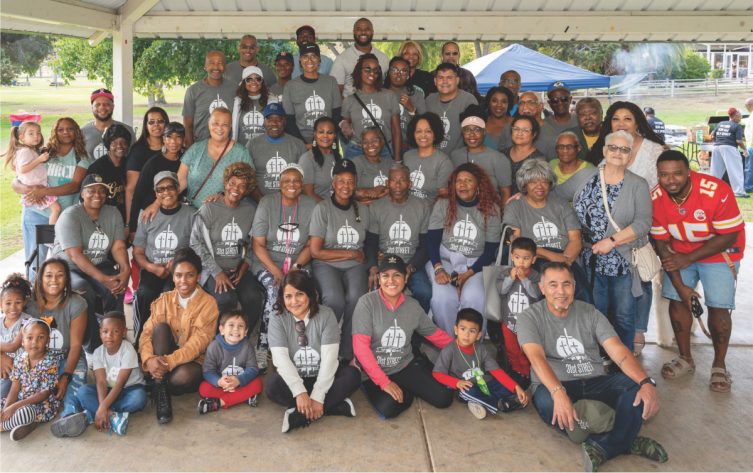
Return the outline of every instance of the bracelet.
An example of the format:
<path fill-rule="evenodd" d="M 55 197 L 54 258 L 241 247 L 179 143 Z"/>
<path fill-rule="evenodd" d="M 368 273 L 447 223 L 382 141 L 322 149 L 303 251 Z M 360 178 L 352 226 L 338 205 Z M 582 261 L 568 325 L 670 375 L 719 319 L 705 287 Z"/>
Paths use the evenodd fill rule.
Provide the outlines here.
<path fill-rule="evenodd" d="M 558 386 L 551 390 L 549 395 L 553 397 L 557 392 L 561 390 L 565 392 L 567 391 L 563 385 L 558 385 Z"/>
<path fill-rule="evenodd" d="M 615 249 L 618 245 L 617 242 L 613 235 L 611 235 L 610 234 L 609 239 L 613 244 Z"/>
<path fill-rule="evenodd" d="M 434 269 L 434 272 L 435 276 L 441 272 L 446 272 L 446 271 L 443 266 L 440 265 Z"/>

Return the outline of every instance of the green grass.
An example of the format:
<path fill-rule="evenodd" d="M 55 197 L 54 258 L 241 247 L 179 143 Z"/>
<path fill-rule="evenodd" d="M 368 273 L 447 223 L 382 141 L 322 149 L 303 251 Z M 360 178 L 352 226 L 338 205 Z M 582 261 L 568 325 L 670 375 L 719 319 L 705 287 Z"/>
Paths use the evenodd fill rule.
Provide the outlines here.
<path fill-rule="evenodd" d="M 6 150 L 10 125 L 9 114 L 22 111 L 41 114 L 43 135 L 48 137 L 53 124 L 59 117 L 70 116 L 82 126 L 91 120 L 89 97 L 91 91 L 101 86 L 97 81 L 79 80 L 67 86 L 49 87 L 49 79 L 31 79 L 31 86 L 11 87 L 0 87 L 0 149 Z M 730 106 L 741 106 L 742 96 L 738 93 L 715 96 L 679 96 L 674 98 L 636 97 L 633 101 L 642 107 L 649 105 L 655 108 L 659 117 L 668 124 L 690 127 L 704 123 L 709 116 L 722 114 Z M 0 170 L 0 260 L 15 252 L 23 246 L 20 219 L 21 207 L 18 195 L 9 187 L 15 172 L 2 166 Z M 176 88 L 166 91 L 167 106 L 163 106 L 172 120 L 181 121 L 181 110 L 185 88 Z M 140 129 L 143 115 L 148 108 L 146 97 L 134 96 L 134 125 Z M 737 199 L 746 221 L 753 221 L 753 199 Z M 608 104 L 603 100 L 606 109 Z"/>

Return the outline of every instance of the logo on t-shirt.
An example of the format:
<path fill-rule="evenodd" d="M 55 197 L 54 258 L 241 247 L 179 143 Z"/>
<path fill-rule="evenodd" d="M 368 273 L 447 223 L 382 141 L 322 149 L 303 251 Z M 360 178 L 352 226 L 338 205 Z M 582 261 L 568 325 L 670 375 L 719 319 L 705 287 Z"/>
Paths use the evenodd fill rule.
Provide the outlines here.
<path fill-rule="evenodd" d="M 533 233 L 537 243 L 541 246 L 545 246 L 554 249 L 563 249 L 559 238 L 560 236 L 558 227 L 551 221 L 542 216 L 539 222 L 535 223 L 532 228 Z"/>
<path fill-rule="evenodd" d="M 403 220 L 402 214 L 400 214 L 399 219 L 392 224 L 389 229 L 388 233 L 392 244 L 403 245 L 407 245 L 411 238 L 412 234 L 410 226 Z"/>
<path fill-rule="evenodd" d="M 62 333 L 56 328 L 51 328 L 50 334 L 50 338 L 48 344 L 49 349 L 54 350 L 62 350 L 64 343 L 64 338 Z"/>
<path fill-rule="evenodd" d="M 258 134 L 263 133 L 263 125 L 264 119 L 261 113 L 255 108 L 245 114 L 242 120 L 246 134 L 246 138 L 249 139 L 254 136 Z"/>
<path fill-rule="evenodd" d="M 118 366 L 111 366 L 107 372 L 106 379 L 108 386 L 113 386 L 116 384 L 121 368 Z"/>
<path fill-rule="evenodd" d="M 405 345 L 407 340 L 405 331 L 397 325 L 397 320 L 395 320 L 391 326 L 385 331 L 381 338 L 381 352 L 391 353 L 400 352 Z"/>
<path fill-rule="evenodd" d="M 228 108 L 227 104 L 221 99 L 219 94 L 218 93 L 216 99 L 211 102 L 209 106 L 209 111 L 210 115 L 216 108 Z"/>
<path fill-rule="evenodd" d="M 276 239 L 280 242 L 284 242 L 288 241 L 292 243 L 297 243 L 300 238 L 300 231 L 296 223 L 292 223 L 292 216 L 288 216 L 288 222 L 283 224 L 278 227 L 276 234 Z"/>
<path fill-rule="evenodd" d="M 156 249 L 163 252 L 167 252 L 172 251 L 176 249 L 178 244 L 178 240 L 177 236 L 171 229 L 171 225 L 168 224 L 167 229 L 157 234 L 154 240 L 154 245 Z"/>
<path fill-rule="evenodd" d="M 90 236 L 86 253 L 92 263 L 97 264 L 101 263 L 109 246 L 109 237 L 104 232 L 97 228 Z"/>
<path fill-rule="evenodd" d="M 93 159 L 96 160 L 108 154 L 107 148 L 106 148 L 103 143 L 99 143 L 93 150 L 92 152 L 93 156 Z"/>
<path fill-rule="evenodd" d="M 236 364 L 236 359 L 237 358 L 233 357 L 231 364 L 227 366 L 222 370 L 221 374 L 224 376 L 237 376 L 244 372 L 244 368 Z"/>
<path fill-rule="evenodd" d="M 476 368 L 476 360 L 471 360 L 471 366 L 462 373 L 462 379 L 467 380 L 471 380 L 475 379 L 474 372 L 473 372 Z"/>
<path fill-rule="evenodd" d="M 316 94 L 315 90 L 313 90 L 312 95 L 307 98 L 304 103 L 304 106 L 307 113 L 324 113 L 326 106 L 325 102 L 322 97 Z"/>
<path fill-rule="evenodd" d="M 230 223 L 226 224 L 221 230 L 222 246 L 216 248 L 217 256 L 224 256 L 228 257 L 237 256 L 241 245 L 239 242 L 243 240 L 243 232 L 233 217 Z"/>
<path fill-rule="evenodd" d="M 564 335 L 559 336 L 556 342 L 556 352 L 562 358 L 567 374 L 573 376 L 586 376 L 590 375 L 594 372 L 594 368 L 589 358 L 586 354 L 582 342 L 574 337 L 568 335 L 567 330 L 563 328 Z"/>
<path fill-rule="evenodd" d="M 447 116 L 445 111 L 442 116 L 441 119 L 443 125 L 444 133 L 444 138 L 439 147 L 444 149 L 448 145 L 450 137 L 451 123 Z"/>
<path fill-rule="evenodd" d="M 473 242 L 477 238 L 478 234 L 478 229 L 474 222 L 470 220 L 469 214 L 466 214 L 465 220 L 457 221 L 453 228 L 453 236 L 457 238 L 465 241 L 469 243 Z"/>
<path fill-rule="evenodd" d="M 336 234 L 336 238 L 338 245 L 349 249 L 351 248 L 355 248 L 358 243 L 360 239 L 360 235 L 356 229 L 349 225 L 347 218 L 344 225 L 340 227 Z"/>
<path fill-rule="evenodd" d="M 266 188 L 270 190 L 275 190 L 279 189 L 279 180 L 281 172 L 287 164 L 287 161 L 279 155 L 279 151 L 275 151 L 275 156 L 271 157 L 265 166 L 266 175 L 264 180 Z"/>
<path fill-rule="evenodd" d="M 384 123 L 382 119 L 382 109 L 378 105 L 374 103 L 372 98 L 366 106 L 366 109 L 364 109 L 362 107 L 362 125 L 364 128 L 376 126 L 382 127 Z M 370 111 L 375 120 L 372 120 L 366 110 L 367 109 Z"/>
<path fill-rule="evenodd" d="M 320 362 L 320 355 L 316 350 L 309 346 L 305 346 L 298 349 L 293 356 L 293 361 L 300 374 L 301 374 L 305 377 L 312 377 L 317 375 L 318 373 Z"/>
<path fill-rule="evenodd" d="M 388 177 L 383 174 L 381 168 L 378 175 L 374 177 L 373 185 L 374 187 L 381 186 L 386 186 L 387 184 Z"/>
<path fill-rule="evenodd" d="M 517 290 L 509 294 L 507 306 L 509 310 L 509 315 L 506 319 L 506 325 L 512 332 L 516 332 L 517 315 L 525 310 L 529 307 L 529 299 L 526 293 L 523 291 L 522 286 L 518 286 Z"/>
<path fill-rule="evenodd" d="M 411 190 L 422 189 L 425 182 L 425 176 L 421 169 L 422 165 L 419 165 L 418 169 L 410 173 L 411 186 Z"/>

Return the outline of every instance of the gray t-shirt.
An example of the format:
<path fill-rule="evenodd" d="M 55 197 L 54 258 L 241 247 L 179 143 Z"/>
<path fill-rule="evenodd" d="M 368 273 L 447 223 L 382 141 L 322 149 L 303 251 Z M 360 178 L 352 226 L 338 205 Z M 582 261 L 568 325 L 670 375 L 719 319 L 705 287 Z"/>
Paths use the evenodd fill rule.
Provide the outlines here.
<path fill-rule="evenodd" d="M 400 255 L 406 262 L 410 260 L 416 252 L 419 242 L 419 235 L 428 231 L 428 224 L 431 209 L 427 202 L 410 195 L 404 203 L 398 204 L 391 201 L 388 196 L 371 204 L 370 209 L 371 215 L 369 232 L 379 235 L 379 251 Z"/>
<path fill-rule="evenodd" d="M 540 278 L 540 274 L 532 268 L 527 278 L 522 280 L 518 278 L 513 279 L 510 275 L 512 266 L 502 266 L 496 280 L 496 286 L 502 300 L 502 321 L 512 333 L 517 333 L 517 318 L 519 314 L 541 299 L 541 294 L 538 285 Z"/>
<path fill-rule="evenodd" d="M 573 112 L 569 121 L 564 124 L 561 124 L 555 121 L 554 116 L 550 116 L 545 118 L 535 143 L 536 148 L 546 156 L 547 161 L 551 161 L 557 157 L 555 146 L 559 134 L 565 131 L 579 128 L 577 117 Z"/>
<path fill-rule="evenodd" d="M 360 56 L 365 53 L 357 49 L 355 45 L 352 45 L 335 58 L 330 72 L 331 76 L 335 78 L 338 84 L 344 86 L 343 93 L 344 98 L 350 95 L 354 92 L 352 73 Z M 389 58 L 381 51 L 376 48 L 372 45 L 370 52 L 376 56 L 383 74 L 388 71 L 389 63 Z"/>
<path fill-rule="evenodd" d="M 94 125 L 94 121 L 91 121 L 82 127 L 80 128 L 83 135 L 87 154 L 92 162 L 103 156 L 107 155 L 108 151 L 105 147 L 102 140 L 103 131 L 98 130 Z M 119 124 L 125 126 L 131 134 L 131 144 L 135 143 L 135 134 L 132 127 L 119 121 L 113 121 L 113 124 Z"/>
<path fill-rule="evenodd" d="M 100 210 L 99 216 L 96 222 L 86 213 L 82 204 L 77 204 L 65 210 L 60 216 L 55 226 L 55 240 L 52 252 L 54 257 L 62 258 L 67 261 L 72 270 L 79 269 L 64 251 L 69 248 L 80 247 L 84 254 L 95 266 L 107 260 L 114 242 L 125 238 L 123 218 L 117 208 L 109 205 L 104 205 Z"/>
<path fill-rule="evenodd" d="M 371 350 L 374 355 L 379 366 L 385 374 L 389 375 L 399 372 L 407 366 L 413 358 L 411 339 L 414 331 L 423 336 L 430 336 L 438 329 L 414 298 L 406 296 L 404 302 L 398 306 L 395 311 L 389 310 L 381 299 L 378 291 L 372 291 L 360 297 L 355 308 L 353 318 L 353 334 L 365 335 L 371 338 Z M 365 371 L 362 379 L 368 379 Z"/>
<path fill-rule="evenodd" d="M 450 251 L 461 253 L 468 258 L 476 258 L 482 255 L 486 242 L 499 242 L 501 234 L 499 211 L 495 204 L 497 215 L 489 216 L 485 225 L 483 214 L 475 207 L 465 207 L 458 204 L 455 222 L 449 230 L 443 230 L 442 245 Z M 443 229 L 445 219 L 448 213 L 449 199 L 440 199 L 434 204 L 429 223 L 429 230 Z"/>
<path fill-rule="evenodd" d="M 108 354 L 106 348 L 103 344 L 95 350 L 93 356 L 93 370 L 104 369 L 108 387 L 113 388 L 116 384 L 119 373 L 121 369 L 131 369 L 130 374 L 123 387 L 125 388 L 136 385 L 144 385 L 144 379 L 141 371 L 136 350 L 130 342 L 124 339 L 121 343 L 120 347 L 116 353 L 112 355 Z"/>
<path fill-rule="evenodd" d="M 244 68 L 239 61 L 234 61 L 227 64 L 225 68 L 224 77 L 237 87 L 240 84 L 242 76 L 242 72 Z M 264 81 L 267 87 L 270 87 L 278 81 L 274 69 L 260 62 L 258 62 L 256 66 L 262 70 Z"/>
<path fill-rule="evenodd" d="M 457 97 L 447 102 L 442 102 L 439 97 L 438 93 L 430 94 L 426 99 L 426 105 L 427 111 L 435 113 L 439 116 L 443 123 L 445 135 L 438 148 L 448 154 L 463 145 L 463 140 L 460 125 L 460 115 L 469 105 L 478 104 L 477 99 L 471 94 L 459 88 Z"/>
<path fill-rule="evenodd" d="M 561 382 L 597 377 L 605 374 L 598 347 L 608 339 L 617 336 L 607 317 L 600 313 L 593 305 L 575 300 L 571 306 L 567 317 L 557 317 L 549 311 L 546 300 L 542 300 L 518 315 L 517 336 L 521 347 L 528 343 L 534 343 L 542 346 L 548 363 Z M 535 388 L 540 382 L 536 372 L 532 369 L 532 380 Z"/>
<path fill-rule="evenodd" d="M 292 264 L 294 262 L 309 240 L 309 226 L 316 203 L 313 199 L 305 195 L 300 196 L 297 206 L 291 207 L 283 207 L 280 192 L 264 196 L 260 201 L 253 222 L 252 237 L 266 237 L 266 248 L 270 256 L 277 267 L 282 268 L 285 258 L 289 255 Z M 255 255 L 252 259 L 252 270 L 255 275 L 266 268 Z M 284 222 L 287 228 L 280 228 Z"/>
<path fill-rule="evenodd" d="M 429 202 L 433 202 L 437 195 L 439 189 L 448 187 L 449 178 L 453 171 L 453 165 L 451 160 L 444 152 L 437 150 L 430 156 L 423 158 L 418 155 L 418 150 L 413 149 L 406 152 L 403 158 L 403 162 L 410 170 L 411 187 L 410 191 L 412 195 Z"/>
<path fill-rule="evenodd" d="M 327 345 L 340 344 L 340 329 L 333 311 L 327 306 L 319 305 L 319 310 L 315 317 L 309 319 L 305 329 L 308 345 L 304 347 L 298 344 L 298 334 L 295 329 L 296 318 L 286 310 L 281 314 L 272 314 L 269 319 L 268 338 L 270 348 L 280 347 L 288 349 L 289 355 L 301 378 L 314 378 L 318 377 L 321 364 L 321 345 Z"/>
<path fill-rule="evenodd" d="M 317 204 L 312 214 L 309 232 L 311 236 L 321 237 L 324 241 L 323 249 L 340 250 L 362 250 L 370 220 L 370 211 L 368 206 L 358 204 L 358 219 L 355 213 L 355 208 L 357 204 L 353 203 L 348 210 L 342 210 L 334 206 L 331 198 L 326 198 Z M 331 266 L 343 269 L 350 268 L 359 264 L 354 260 L 327 262 Z"/>
<path fill-rule="evenodd" d="M 70 329 L 72 321 L 80 316 L 86 318 L 87 304 L 84 298 L 77 294 L 72 294 L 67 303 L 63 306 L 51 310 L 43 308 L 40 313 L 37 302 L 33 297 L 28 303 L 26 307 L 26 312 L 33 317 L 38 318 L 45 318 L 52 317 L 50 339 L 48 346 L 50 350 L 59 353 L 63 356 L 66 356 L 70 348 Z"/>
<path fill-rule="evenodd" d="M 354 132 L 354 137 L 350 140 L 358 144 L 361 142 L 361 136 L 364 129 L 377 126 L 381 129 L 386 137 L 388 145 L 392 143 L 391 120 L 393 116 L 399 116 L 400 112 L 399 103 L 394 93 L 385 89 L 371 93 L 365 93 L 361 91 L 356 92 L 361 100 L 371 113 L 376 121 L 376 125 L 372 120 L 366 111 L 356 99 L 354 95 L 350 95 L 345 98 L 342 104 L 342 118 L 350 119 Z"/>
<path fill-rule="evenodd" d="M 469 153 L 467 147 L 464 146 L 453 151 L 451 157 L 453 163 L 455 167 L 465 163 L 474 163 L 480 166 L 487 173 L 491 180 L 495 191 L 502 187 L 507 187 L 512 186 L 512 167 L 511 162 L 507 156 L 499 152 L 487 147 L 482 151 L 478 153 Z"/>
<path fill-rule="evenodd" d="M 204 204 L 196 214 L 190 240 L 192 248 L 201 256 L 205 273 L 215 276 L 221 271 L 233 271 L 242 261 L 244 248 L 248 248 L 249 237 L 256 208 L 256 204 L 243 199 L 237 208 L 230 208 L 221 200 Z"/>
<path fill-rule="evenodd" d="M 235 130 L 237 126 L 237 134 L 236 141 L 241 145 L 248 148 L 248 143 L 252 140 L 264 134 L 265 134 L 263 113 L 263 108 L 258 100 L 252 100 L 251 106 L 247 111 L 240 110 L 240 106 L 238 106 L 238 124 L 233 124 Z M 240 98 L 236 96 L 235 100 L 240 103 Z"/>
<path fill-rule="evenodd" d="M 313 138 L 313 127 L 316 120 L 324 116 L 332 117 L 332 110 L 341 107 L 342 101 L 336 81 L 331 76 L 323 75 L 311 83 L 301 76 L 291 80 L 286 84 L 283 94 L 283 108 L 288 115 L 295 115 L 296 123 L 305 143 L 311 143 Z"/>
<path fill-rule="evenodd" d="M 216 108 L 222 107 L 232 111 L 232 108 L 236 89 L 240 80 L 233 82 L 225 79 L 218 87 L 213 87 L 200 80 L 191 85 L 186 91 L 183 104 L 182 113 L 182 117 L 193 117 L 193 138 L 194 142 L 206 139 L 210 136 L 208 125 L 208 121 L 212 111 Z"/>
<path fill-rule="evenodd" d="M 277 82 L 270 87 L 269 88 L 269 94 L 277 98 L 278 103 L 282 103 L 283 94 L 285 86 L 286 85 L 283 85 L 278 82 Z"/>
<path fill-rule="evenodd" d="M 490 381 L 493 377 L 489 373 L 492 371 L 500 368 L 492 355 L 487 349 L 483 342 L 474 343 L 474 354 L 467 354 L 462 352 L 456 342 L 452 342 L 447 344 L 441 351 L 434 365 L 433 371 L 440 372 L 462 380 L 468 380 L 475 381 L 475 377 L 471 371 L 477 367 L 483 371 L 485 380 Z"/>
<path fill-rule="evenodd" d="M 303 185 L 313 184 L 315 193 L 325 200 L 329 198 L 331 194 L 332 182 L 332 173 L 335 162 L 334 154 L 323 154 L 323 162 L 322 166 L 316 163 L 314 156 L 312 151 L 306 151 L 300 158 L 298 163 L 302 168 L 304 172 Z"/>
<path fill-rule="evenodd" d="M 398 102 L 400 114 L 400 124 L 402 135 L 403 143 L 407 143 L 407 129 L 408 125 L 415 115 L 419 115 L 426 112 L 426 103 L 423 89 L 415 85 L 413 95 L 409 95 L 409 99 L 415 108 L 414 114 L 410 114 L 406 108 L 400 103 L 400 96 L 408 94 L 406 87 L 398 91 L 393 91 Z"/>
<path fill-rule="evenodd" d="M 172 260 L 177 250 L 189 246 L 194 210 L 187 205 L 181 205 L 177 212 L 169 214 L 160 209 L 151 222 L 140 222 L 132 245 L 145 248 L 145 255 L 148 261 L 157 264 L 165 264 Z"/>
<path fill-rule="evenodd" d="M 563 251 L 569 242 L 568 231 L 580 230 L 581 226 L 577 216 L 571 205 L 554 195 L 550 194 L 544 208 L 533 208 L 525 198 L 511 201 L 505 208 L 503 224 L 512 226 L 521 230 L 521 236 L 533 239 L 538 247 L 552 250 Z"/>
<path fill-rule="evenodd" d="M 203 366 L 203 371 L 208 372 L 212 372 L 220 376 L 239 376 L 246 370 L 250 368 L 258 371 L 258 363 L 256 358 L 254 345 L 247 336 L 235 345 L 228 345 L 230 348 L 223 346 L 224 342 L 221 335 L 218 334 L 208 347 L 205 354 Z"/>
<path fill-rule="evenodd" d="M 279 192 L 280 171 L 289 163 L 297 163 L 306 150 L 305 146 L 301 140 L 290 135 L 285 134 L 276 140 L 265 135 L 259 136 L 248 142 L 247 147 L 255 168 L 258 188 L 262 195 Z"/>
<path fill-rule="evenodd" d="M 395 163 L 391 160 L 381 159 L 379 163 L 373 163 L 364 156 L 360 155 L 351 159 L 355 166 L 358 177 L 357 182 L 357 188 L 371 188 L 379 186 L 386 186 L 389 174 L 389 169 Z"/>

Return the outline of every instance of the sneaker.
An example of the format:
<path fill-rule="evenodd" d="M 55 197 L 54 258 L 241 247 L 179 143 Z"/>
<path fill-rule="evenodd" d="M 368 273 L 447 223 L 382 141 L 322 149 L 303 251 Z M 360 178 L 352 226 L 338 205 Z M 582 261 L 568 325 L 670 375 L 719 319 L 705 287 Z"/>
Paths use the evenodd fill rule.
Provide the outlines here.
<path fill-rule="evenodd" d="M 333 408 L 326 412 L 326 415 L 337 415 L 349 417 L 355 417 L 356 415 L 355 409 L 353 403 L 349 398 L 345 398 L 343 401 Z"/>
<path fill-rule="evenodd" d="M 168 391 L 167 382 L 163 380 L 155 382 L 155 390 L 154 397 L 156 405 L 156 415 L 159 424 L 166 424 L 172 420 L 172 413 L 171 398 Z"/>
<path fill-rule="evenodd" d="M 268 358 L 269 352 L 267 347 L 257 346 L 255 352 L 257 362 L 260 374 L 266 374 L 268 366 Z"/>
<path fill-rule="evenodd" d="M 668 454 L 662 445 L 650 438 L 638 436 L 632 441 L 630 448 L 630 453 L 634 455 L 638 455 L 660 463 L 668 462 Z"/>
<path fill-rule="evenodd" d="M 258 407 L 259 399 L 259 394 L 258 394 L 251 397 L 247 400 L 247 404 L 252 407 Z"/>
<path fill-rule="evenodd" d="M 124 297 L 124 304 L 129 305 L 133 303 L 134 298 L 134 294 L 131 288 L 127 287 Z"/>
<path fill-rule="evenodd" d="M 282 426 L 282 433 L 286 433 L 294 429 L 299 428 L 306 427 L 310 425 L 310 421 L 306 419 L 305 415 L 297 411 L 295 407 L 291 407 L 285 411 Z"/>
<path fill-rule="evenodd" d="M 523 405 L 519 401 L 516 396 L 509 396 L 511 397 L 500 399 L 498 402 L 498 411 L 503 412 L 509 412 L 523 408 Z"/>
<path fill-rule="evenodd" d="M 126 435 L 128 425 L 129 417 L 129 412 L 113 412 L 110 418 L 110 424 L 112 431 L 116 434 L 121 436 Z"/>
<path fill-rule="evenodd" d="M 597 472 L 599 467 L 606 461 L 606 457 L 597 446 L 594 445 L 587 442 L 581 443 L 584 472 Z"/>
<path fill-rule="evenodd" d="M 78 412 L 54 421 L 51 425 L 51 431 L 54 436 L 59 438 L 80 436 L 86 430 L 87 426 L 86 414 L 83 412 Z"/>
<path fill-rule="evenodd" d="M 24 438 L 36 428 L 38 424 L 32 420 L 30 423 L 17 426 L 11 430 L 10 435 L 10 439 L 13 441 L 18 441 Z"/>
<path fill-rule="evenodd" d="M 198 414 L 205 414 L 209 412 L 213 412 L 218 411 L 221 407 L 221 402 L 219 398 L 201 398 L 198 403 Z"/>
<path fill-rule="evenodd" d="M 469 410 L 473 415 L 476 418 L 480 420 L 485 418 L 487 415 L 487 411 L 485 407 L 479 403 L 471 401 L 470 400 L 467 404 Z"/>

